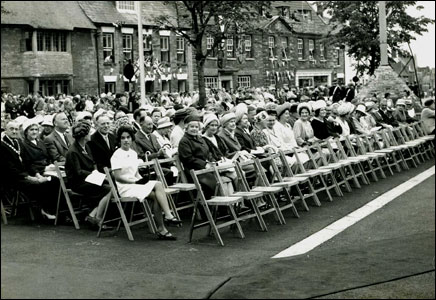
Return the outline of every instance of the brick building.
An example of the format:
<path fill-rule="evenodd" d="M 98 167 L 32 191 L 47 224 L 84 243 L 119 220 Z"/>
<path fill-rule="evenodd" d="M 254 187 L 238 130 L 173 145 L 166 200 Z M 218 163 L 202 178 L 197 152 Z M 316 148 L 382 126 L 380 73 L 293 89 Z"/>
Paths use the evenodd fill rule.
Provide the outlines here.
<path fill-rule="evenodd" d="M 76 2 L 62 1 L 57 2 L 27 1 L 2 1 L 2 6 L 10 13 L 2 14 L 1 23 L 1 86 L 2 90 L 26 95 L 38 91 L 45 95 L 54 95 L 60 93 L 71 93 L 77 87 L 86 92 L 95 92 L 95 83 L 89 78 L 95 78 L 95 71 L 92 65 L 93 57 L 93 45 L 92 32 L 96 28 L 84 14 Z"/>
<path fill-rule="evenodd" d="M 271 15 L 269 19 L 257 22 L 253 32 L 236 36 L 229 36 L 223 44 L 223 50 L 220 57 L 219 51 L 212 57 L 208 58 L 205 67 L 205 80 L 208 87 L 223 87 L 227 89 L 235 89 L 240 86 L 270 86 L 281 87 L 331 85 L 334 80 L 344 81 L 345 64 L 344 51 L 328 43 L 325 39 L 329 27 L 323 19 L 319 17 L 310 5 L 305 1 L 273 1 L 271 10 L 263 13 Z M 213 45 L 213 39 L 206 36 L 205 46 Z"/>
<path fill-rule="evenodd" d="M 12 13 L 2 15 L 1 39 L 1 89 L 23 94 L 39 91 L 44 95 L 53 95 L 59 93 L 82 93 L 95 94 L 105 92 L 119 93 L 139 89 L 138 77 L 134 77 L 131 82 L 123 76 L 125 67 L 130 61 L 138 70 L 138 31 L 135 1 L 20 1 L 4 1 L 3 6 Z M 230 36 L 222 43 L 223 51 L 217 51 L 213 57 L 209 57 L 205 65 L 205 80 L 208 87 L 223 87 L 228 90 L 243 86 L 304 86 L 331 85 L 333 80 L 342 80 L 344 73 L 344 58 L 342 50 L 334 48 L 323 40 L 329 28 L 306 1 L 273 1 L 269 18 L 258 22 L 252 33 Z M 155 24 L 154 17 L 161 15 L 175 16 L 176 12 L 159 1 L 141 1 L 144 46 L 146 93 L 157 91 L 181 92 L 199 89 L 191 47 L 180 37 L 168 30 L 163 30 Z M 203 41 L 206 48 L 214 42 L 209 36 Z"/>

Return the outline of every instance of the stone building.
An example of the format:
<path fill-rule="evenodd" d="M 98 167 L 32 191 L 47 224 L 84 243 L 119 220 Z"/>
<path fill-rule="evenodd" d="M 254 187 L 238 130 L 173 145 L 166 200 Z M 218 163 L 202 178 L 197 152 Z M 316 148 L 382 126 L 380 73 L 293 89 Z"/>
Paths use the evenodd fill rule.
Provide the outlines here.
<path fill-rule="evenodd" d="M 224 87 L 228 90 L 240 87 L 263 86 L 281 87 L 331 85 L 334 80 L 344 81 L 344 51 L 329 44 L 325 39 L 329 27 L 322 18 L 318 16 L 311 6 L 305 1 L 273 1 L 270 11 L 263 12 L 269 19 L 257 21 L 253 32 L 233 36 L 229 35 L 222 45 L 223 50 L 208 58 L 205 67 L 205 76 L 206 86 L 214 88 Z M 205 46 L 210 47 L 213 43 L 213 37 L 206 37 Z"/>
<path fill-rule="evenodd" d="M 93 64 L 95 55 L 93 51 L 93 32 L 96 28 L 83 13 L 77 2 L 63 1 L 52 2 L 32 1 L 2 1 L 2 5 L 9 13 L 2 13 L 1 22 L 1 85 L 2 91 L 9 91 L 19 94 L 26 95 L 38 91 L 45 95 L 54 95 L 60 93 L 69 94 L 77 89 L 90 93 L 95 93 L 96 79 L 95 69 Z"/>

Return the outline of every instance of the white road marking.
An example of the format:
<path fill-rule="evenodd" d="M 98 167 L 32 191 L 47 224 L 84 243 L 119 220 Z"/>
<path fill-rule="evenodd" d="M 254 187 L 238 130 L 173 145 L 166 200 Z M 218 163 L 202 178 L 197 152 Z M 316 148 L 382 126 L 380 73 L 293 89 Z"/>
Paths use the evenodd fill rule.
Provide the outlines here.
<path fill-rule="evenodd" d="M 327 241 L 346 229 L 384 206 L 395 199 L 399 196 L 427 179 L 435 174 L 435 165 L 427 170 L 385 193 L 358 209 L 310 236 L 286 249 L 271 258 L 281 258 L 294 256 L 303 254 L 308 252 Z"/>

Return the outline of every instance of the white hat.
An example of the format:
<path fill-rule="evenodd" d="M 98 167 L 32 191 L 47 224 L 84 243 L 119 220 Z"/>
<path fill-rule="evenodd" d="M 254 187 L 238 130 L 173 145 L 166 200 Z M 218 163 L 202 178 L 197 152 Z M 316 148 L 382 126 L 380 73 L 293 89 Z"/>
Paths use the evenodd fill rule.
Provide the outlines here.
<path fill-rule="evenodd" d="M 104 93 L 103 92 L 100 96 L 100 98 L 105 98 L 108 96 Z"/>
<path fill-rule="evenodd" d="M 364 114 L 365 115 L 367 115 L 366 110 L 366 106 L 362 104 L 361 104 L 357 105 L 357 106 L 355 110 L 360 112 Z"/>
<path fill-rule="evenodd" d="M 86 117 L 91 117 L 92 119 L 92 114 L 90 112 L 86 111 L 80 111 L 82 112 L 77 112 L 76 119 L 75 117 L 76 122 L 77 122 L 84 119 Z"/>
<path fill-rule="evenodd" d="M 401 105 L 405 106 L 406 104 L 406 103 L 404 99 L 398 99 L 395 105 Z"/>
<path fill-rule="evenodd" d="M 53 123 L 53 119 L 54 115 L 46 115 L 45 114 L 44 119 L 41 125 L 43 126 L 47 125 L 48 126 L 54 126 Z"/>
<path fill-rule="evenodd" d="M 204 128 L 205 128 L 213 121 L 217 121 L 219 126 L 220 123 L 218 117 L 213 113 L 209 113 L 203 116 L 203 120 Z"/>
<path fill-rule="evenodd" d="M 157 125 L 157 129 L 161 129 L 173 126 L 173 123 L 171 122 L 169 117 L 165 117 L 160 119 L 159 120 Z"/>
<path fill-rule="evenodd" d="M 29 119 L 25 116 L 20 116 L 14 119 L 14 121 L 18 123 L 20 125 L 25 124 L 23 123 Z"/>
<path fill-rule="evenodd" d="M 298 104 L 297 109 L 297 111 L 299 115 L 302 108 L 307 108 L 309 110 L 309 114 L 312 110 L 311 109 L 311 105 L 310 107 L 309 103 L 306 103 L 305 102 Z"/>
<path fill-rule="evenodd" d="M 31 118 L 33 119 L 28 119 L 25 121 L 24 121 L 22 126 L 23 132 L 25 132 L 27 128 L 31 127 L 29 126 L 38 125 L 39 127 L 39 124 L 35 118 Z"/>
<path fill-rule="evenodd" d="M 320 109 L 325 108 L 327 107 L 327 103 L 323 100 L 319 100 L 315 101 L 312 105 L 312 109 L 315 111 Z"/>
<path fill-rule="evenodd" d="M 233 113 L 228 113 L 224 115 L 223 115 L 220 120 L 220 122 L 222 125 L 223 126 L 229 121 L 232 119 L 236 119 L 236 115 Z"/>
<path fill-rule="evenodd" d="M 165 114 L 165 116 L 170 118 L 174 116 L 176 112 L 174 109 L 168 109 Z"/>
<path fill-rule="evenodd" d="M 374 108 L 375 108 L 376 104 L 375 102 L 371 101 L 367 102 L 365 104 L 367 111 L 369 111 Z"/>
<path fill-rule="evenodd" d="M 93 116 L 95 118 L 93 119 L 97 119 L 100 115 L 107 113 L 107 111 L 101 108 L 99 109 L 95 112 Z"/>
<path fill-rule="evenodd" d="M 345 115 L 349 113 L 349 106 L 345 103 L 343 103 L 338 106 L 337 111 L 338 115 Z"/>

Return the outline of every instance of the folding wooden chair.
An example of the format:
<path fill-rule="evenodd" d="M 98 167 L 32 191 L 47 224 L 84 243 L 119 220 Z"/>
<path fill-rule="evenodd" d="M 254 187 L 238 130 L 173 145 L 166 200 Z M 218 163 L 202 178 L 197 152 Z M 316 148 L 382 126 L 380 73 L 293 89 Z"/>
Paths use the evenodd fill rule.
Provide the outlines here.
<path fill-rule="evenodd" d="M 301 182 L 301 186 L 300 187 L 302 191 L 305 198 L 312 198 L 316 206 L 321 206 L 321 203 L 313 185 L 310 179 L 310 177 L 306 177 L 300 176 Z M 291 167 L 288 163 L 285 155 L 283 151 L 279 150 L 278 154 L 282 163 L 282 167 L 283 181 L 291 180 L 296 177 L 293 172 Z"/>
<path fill-rule="evenodd" d="M 257 202 L 262 200 L 264 193 L 262 192 L 252 192 L 244 190 L 242 181 L 246 177 L 240 177 L 236 179 L 237 181 L 235 186 L 230 182 L 228 183 L 233 185 L 234 192 L 232 193 L 227 189 L 225 185 L 222 177 L 227 172 L 236 170 L 236 165 L 223 165 L 221 166 L 214 166 L 214 174 L 220 190 L 220 194 L 224 196 L 233 197 L 242 197 L 244 201 L 248 201 L 251 205 L 251 210 L 247 212 L 242 213 L 238 213 L 238 210 L 237 211 L 239 220 L 241 221 L 253 218 L 257 218 L 260 227 L 262 231 L 267 231 L 267 227 L 259 208 Z"/>
<path fill-rule="evenodd" d="M 346 159 L 339 161 L 336 156 L 333 150 L 330 154 L 330 158 L 332 159 L 332 163 L 329 164 L 321 147 L 319 143 L 310 148 L 317 150 L 317 156 L 318 154 L 320 159 L 321 165 L 317 167 L 320 169 L 327 169 L 332 170 L 337 182 L 340 187 L 344 185 L 348 192 L 351 192 L 352 190 L 351 186 L 348 181 L 354 181 L 357 188 L 361 188 L 361 187 L 352 167 L 353 161 Z M 330 145 L 327 141 L 322 144 L 328 146 L 327 150 Z M 348 167 L 348 173 L 346 172 Z"/>
<path fill-rule="evenodd" d="M 417 122 L 413 123 L 413 129 L 415 133 L 416 139 L 422 140 L 426 142 L 423 145 L 423 149 L 429 159 L 432 157 L 434 158 L 435 156 L 435 149 L 434 144 L 435 136 L 433 135 L 426 135 L 425 131 L 423 126 L 424 126 L 422 121 Z"/>
<path fill-rule="evenodd" d="M 381 153 L 383 152 L 375 153 L 373 145 L 380 142 L 377 134 L 374 133 L 370 135 L 365 135 L 361 136 L 362 141 L 361 145 L 361 155 L 365 155 L 373 157 L 377 165 L 374 170 L 380 170 L 381 176 L 386 179 L 386 174 L 383 170 L 387 168 L 390 174 L 394 175 L 393 171 L 389 162 L 388 153 Z"/>
<path fill-rule="evenodd" d="M 389 138 L 387 134 L 387 130 L 382 130 L 378 132 L 378 136 L 382 138 L 383 141 L 374 143 L 374 147 L 375 147 L 373 152 L 378 153 L 382 153 L 387 155 L 388 162 L 391 169 L 395 168 L 396 172 L 401 172 L 401 165 L 405 170 L 409 169 L 406 162 L 405 163 L 400 149 L 395 149 L 391 147 L 391 143 Z"/>
<path fill-rule="evenodd" d="M 181 220 L 178 211 L 193 207 L 195 198 L 194 193 L 196 190 L 196 186 L 192 183 L 188 183 L 186 176 L 179 160 L 177 156 L 173 156 L 175 157 L 164 159 L 155 159 L 155 163 L 156 173 L 159 181 L 163 183 L 170 204 L 175 216 L 179 220 Z M 169 163 L 173 164 L 177 169 L 176 183 L 169 186 L 165 178 L 164 173 L 162 169 L 162 164 L 167 164 Z M 189 194 L 189 198 L 188 201 L 182 201 L 182 198 L 180 196 L 180 192 L 185 192 Z"/>
<path fill-rule="evenodd" d="M 310 211 L 305 201 L 305 197 L 300 188 L 300 185 L 304 182 L 308 180 L 308 177 L 288 177 L 287 180 L 284 180 L 278 167 L 276 163 L 275 159 L 280 159 L 280 155 L 276 153 L 261 159 L 257 158 L 255 160 L 259 169 L 261 168 L 263 163 L 266 163 L 269 167 L 271 174 L 271 183 L 264 172 L 260 173 L 264 177 L 264 181 L 268 186 L 277 187 L 285 187 L 283 198 L 286 204 L 280 206 L 281 211 L 291 208 L 295 216 L 299 217 L 298 211 L 295 206 L 295 202 L 300 201 L 306 211 Z M 292 187 L 296 190 L 299 198 L 295 198 L 292 194 Z"/>
<path fill-rule="evenodd" d="M 294 172 L 295 177 L 305 177 L 310 179 L 316 193 L 323 191 L 325 191 L 328 197 L 329 201 L 333 201 L 330 191 L 333 188 L 338 196 L 344 196 L 337 182 L 332 170 L 326 169 L 319 169 L 317 163 L 310 150 L 307 147 L 292 151 L 291 150 L 283 151 L 284 155 L 288 155 L 292 154 L 295 155 L 297 167 L 295 174 Z M 305 154 L 309 157 L 309 161 L 306 168 L 300 159 L 300 154 Z"/>
<path fill-rule="evenodd" d="M 101 223 L 96 237 L 100 237 L 103 225 L 114 221 L 118 221 L 117 231 L 119 231 L 120 226 L 122 222 L 126 230 L 129 240 L 134 241 L 133 235 L 131 229 L 132 226 L 146 222 L 147 222 L 151 233 L 155 234 L 157 231 L 157 227 L 154 220 L 152 211 L 148 202 L 148 198 L 141 202 L 138 198 L 130 197 L 120 197 L 117 189 L 116 184 L 113 178 L 112 170 L 106 167 L 105 166 L 104 170 L 106 177 L 111 189 L 112 196 L 105 209 Z M 120 216 L 114 219 L 105 220 L 108 208 L 111 202 L 115 203 L 119 212 Z M 143 210 L 143 218 L 135 220 L 133 220 L 134 215 L 134 204 L 139 202 Z M 132 203 L 132 205 L 129 222 L 125 213 L 125 209 L 128 203 Z"/>
<path fill-rule="evenodd" d="M 426 141 L 418 138 L 415 134 L 415 133 L 413 125 L 408 125 L 410 126 L 405 126 L 399 127 L 400 139 L 402 143 L 402 144 L 409 145 L 413 156 L 417 159 L 414 160 L 420 164 L 429 159 L 429 157 L 425 151 L 424 146 L 426 142 Z"/>
<path fill-rule="evenodd" d="M 236 162 L 236 165 L 235 165 L 238 177 L 241 181 L 241 187 L 242 191 L 249 192 L 254 192 L 256 193 L 261 192 L 263 195 L 263 199 L 266 200 L 266 204 L 260 210 L 260 214 L 263 216 L 273 212 L 278 222 L 283 225 L 285 222 L 283 215 L 280 209 L 275 195 L 281 192 L 284 189 L 281 187 L 268 187 L 264 181 L 264 177 L 260 175 L 265 171 L 258 169 L 257 165 L 254 160 L 248 160 L 243 162 Z M 250 186 L 245 176 L 243 169 L 243 167 L 250 166 L 250 165 L 255 168 L 255 170 L 257 175 L 254 186 Z M 267 229 L 266 224 L 265 225 L 265 229 Z"/>
<path fill-rule="evenodd" d="M 57 203 L 55 225 L 57 225 L 59 218 L 60 214 L 68 211 L 70 215 L 76 229 L 80 229 L 79 223 L 77 217 L 78 214 L 82 213 L 89 208 L 82 206 L 82 198 L 85 196 L 78 193 L 73 192 L 70 188 L 67 188 L 65 180 L 66 176 L 64 171 L 62 171 L 58 162 L 54 162 L 55 170 L 60 183 L 60 186 Z M 67 210 L 60 210 L 61 202 L 62 194 L 67 204 Z M 75 208 L 71 198 L 78 199 L 78 204 Z"/>
<path fill-rule="evenodd" d="M 356 135 L 352 136 L 352 138 L 349 136 L 344 137 L 345 146 L 347 150 L 345 150 L 341 142 L 338 149 L 340 149 L 338 153 L 341 153 L 344 159 L 355 161 L 354 167 L 356 171 L 356 175 L 361 177 L 365 185 L 366 184 L 370 184 L 369 175 L 371 175 L 372 179 L 376 182 L 378 182 L 378 177 L 376 173 L 375 169 L 373 165 L 373 156 L 367 155 L 359 154 L 359 151 L 361 151 L 362 144 L 361 143 L 360 136 Z"/>
<path fill-rule="evenodd" d="M 402 134 L 399 128 L 392 129 L 388 128 L 386 133 L 389 137 L 392 144 L 391 148 L 398 150 L 401 155 L 402 158 L 405 163 L 405 167 L 406 165 L 408 170 L 409 168 L 408 162 L 409 163 L 410 162 L 412 166 L 412 167 L 416 168 L 419 163 L 416 156 L 412 153 L 411 148 L 414 146 L 404 144 L 402 138 Z"/>
<path fill-rule="evenodd" d="M 222 246 L 225 246 L 219 232 L 219 229 L 235 224 L 242 239 L 245 238 L 241 225 L 235 211 L 235 205 L 243 201 L 243 197 L 215 196 L 207 200 L 203 192 L 199 177 L 206 174 L 212 174 L 215 172 L 213 168 L 209 169 L 199 170 L 191 170 L 191 175 L 196 186 L 199 197 L 195 201 L 189 236 L 189 242 L 192 242 L 193 230 L 206 226 L 210 226 L 209 233 L 212 231 L 218 243 Z M 232 220 L 218 224 L 217 211 L 218 207 L 226 207 Z M 197 213 L 200 203 L 203 208 L 207 219 L 207 221 L 196 224 Z M 211 208 L 215 212 L 212 214 Z"/>

